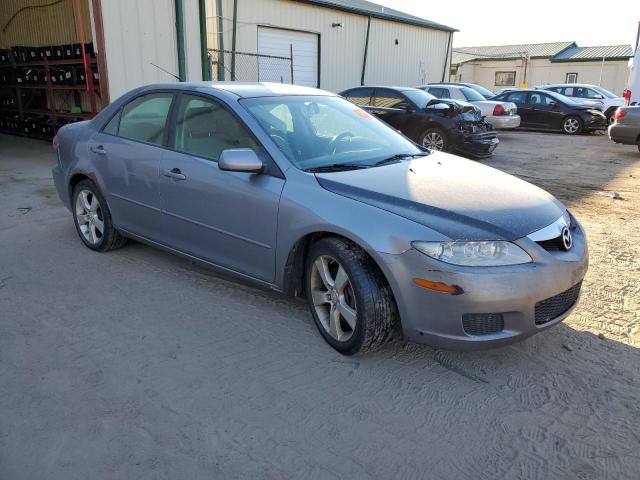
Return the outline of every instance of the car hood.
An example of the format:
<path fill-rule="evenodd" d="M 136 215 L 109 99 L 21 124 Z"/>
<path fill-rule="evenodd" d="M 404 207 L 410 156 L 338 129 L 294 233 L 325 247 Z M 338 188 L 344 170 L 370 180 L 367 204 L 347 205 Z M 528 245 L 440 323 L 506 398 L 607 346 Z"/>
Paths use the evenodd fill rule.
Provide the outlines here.
<path fill-rule="evenodd" d="M 513 240 L 521 238 L 554 222 L 565 212 L 564 206 L 550 194 L 535 186 L 493 168 L 446 153 L 433 152 L 429 156 L 368 169 L 316 174 L 316 178 L 322 187 L 332 192 L 379 208 L 401 216 L 437 231 L 455 240 Z"/>

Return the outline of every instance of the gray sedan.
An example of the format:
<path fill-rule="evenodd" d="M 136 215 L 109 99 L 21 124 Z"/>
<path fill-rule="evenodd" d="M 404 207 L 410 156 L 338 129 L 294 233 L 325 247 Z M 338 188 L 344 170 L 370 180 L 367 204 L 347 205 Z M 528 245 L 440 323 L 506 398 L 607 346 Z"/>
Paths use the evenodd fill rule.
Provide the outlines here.
<path fill-rule="evenodd" d="M 611 140 L 617 143 L 628 145 L 637 145 L 640 152 L 640 106 L 629 106 L 627 107 L 621 107 L 617 109 L 613 116 L 613 124 L 609 126 L 608 133 Z"/>
<path fill-rule="evenodd" d="M 289 294 L 306 296 L 317 328 L 328 343 L 344 355 L 369 350 L 386 342 L 398 321 L 406 339 L 446 348 L 473 349 L 504 345 L 542 331 L 562 321 L 576 305 L 587 266 L 587 244 L 582 227 L 559 201 L 535 186 L 491 168 L 449 154 L 425 150 L 357 106 L 333 94 L 314 89 L 276 84 L 186 83 L 142 87 L 123 96 L 90 121 L 64 126 L 54 141 L 59 160 L 52 172 L 59 196 L 72 214 L 80 239 L 90 249 L 103 252 L 123 246 L 129 237 Z"/>

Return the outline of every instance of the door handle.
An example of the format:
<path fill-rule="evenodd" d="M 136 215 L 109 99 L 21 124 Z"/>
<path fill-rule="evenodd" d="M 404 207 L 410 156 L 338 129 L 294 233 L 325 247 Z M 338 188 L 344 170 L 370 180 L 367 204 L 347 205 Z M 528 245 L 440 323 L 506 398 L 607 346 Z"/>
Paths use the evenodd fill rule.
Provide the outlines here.
<path fill-rule="evenodd" d="M 96 146 L 91 146 L 90 148 L 91 152 L 101 155 L 105 155 L 107 153 L 106 150 L 103 145 L 98 145 Z"/>
<path fill-rule="evenodd" d="M 177 180 L 186 180 L 186 176 L 183 174 L 179 168 L 174 168 L 170 170 L 165 169 L 164 171 L 163 169 L 163 175 L 170 178 Z"/>

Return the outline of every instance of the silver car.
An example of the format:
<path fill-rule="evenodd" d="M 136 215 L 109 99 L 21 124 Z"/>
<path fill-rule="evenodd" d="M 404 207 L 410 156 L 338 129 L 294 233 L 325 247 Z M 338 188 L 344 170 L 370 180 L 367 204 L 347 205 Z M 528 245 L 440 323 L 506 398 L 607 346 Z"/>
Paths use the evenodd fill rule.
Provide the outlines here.
<path fill-rule="evenodd" d="M 52 172 L 59 196 L 72 214 L 79 237 L 88 248 L 102 252 L 123 246 L 129 237 L 257 282 L 280 292 L 305 296 L 320 333 L 331 346 L 345 355 L 370 350 L 386 342 L 398 321 L 406 339 L 446 348 L 473 349 L 505 345 L 558 324 L 575 307 L 587 266 L 587 245 L 582 227 L 560 202 L 541 189 L 492 168 L 445 153 L 426 151 L 356 105 L 335 95 L 314 89 L 276 84 L 234 83 L 184 83 L 141 87 L 123 96 L 90 121 L 63 126 L 54 142 L 59 160 Z"/>
<path fill-rule="evenodd" d="M 475 90 L 463 85 L 430 84 L 417 87 L 426 91 L 437 98 L 458 100 L 471 103 L 480 109 L 486 121 L 492 125 L 495 129 L 514 129 L 520 126 L 521 119 L 517 112 L 517 107 L 515 103 L 502 101 L 488 100 Z"/>
<path fill-rule="evenodd" d="M 613 116 L 614 123 L 608 127 L 608 131 L 609 137 L 613 142 L 628 145 L 636 145 L 640 151 L 640 106 L 630 106 L 628 107 L 621 107 L 617 109 Z"/>

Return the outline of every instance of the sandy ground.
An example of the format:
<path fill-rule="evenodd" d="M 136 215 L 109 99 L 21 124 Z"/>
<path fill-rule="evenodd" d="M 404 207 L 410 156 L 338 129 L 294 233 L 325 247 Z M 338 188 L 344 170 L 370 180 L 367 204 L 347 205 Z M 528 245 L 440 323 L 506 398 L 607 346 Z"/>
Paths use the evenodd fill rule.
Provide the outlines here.
<path fill-rule="evenodd" d="M 54 160 L 47 144 L 0 135 L 0 479 L 296 479 L 636 479 L 640 478 L 640 191 L 640 154 L 632 147 L 615 146 L 605 136 L 568 137 L 550 134 L 514 132 L 505 135 L 495 157 L 486 162 L 544 187 L 564 201 L 583 222 L 590 240 L 591 265 L 579 307 L 563 324 L 516 345 L 482 353 L 452 353 L 396 340 L 375 354 L 346 359 L 322 342 L 303 303 L 222 277 L 183 260 L 136 243 L 110 254 L 96 254 L 80 245 L 69 214 L 56 197 L 49 172 Z M 615 190 L 623 199 L 606 196 Z"/>

